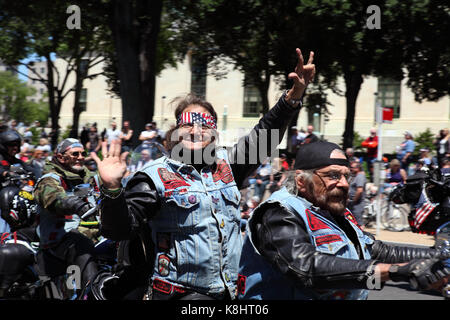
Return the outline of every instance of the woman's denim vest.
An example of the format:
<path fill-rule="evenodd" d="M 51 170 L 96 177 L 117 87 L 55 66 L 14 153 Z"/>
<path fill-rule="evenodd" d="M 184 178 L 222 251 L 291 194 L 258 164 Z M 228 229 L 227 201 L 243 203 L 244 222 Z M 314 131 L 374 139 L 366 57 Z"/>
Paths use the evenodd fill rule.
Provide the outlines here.
<path fill-rule="evenodd" d="M 308 300 L 313 299 L 366 299 L 369 291 L 364 289 L 348 290 L 334 290 L 296 287 L 292 280 L 288 279 L 277 270 L 263 257 L 259 253 L 251 242 L 251 231 L 248 227 L 241 258 L 238 284 L 239 299 L 287 300 L 296 299 Z M 284 188 L 272 194 L 266 202 L 277 202 L 286 209 L 299 215 L 303 220 L 311 241 L 318 252 L 348 259 L 359 259 L 358 253 L 351 241 L 341 229 L 334 223 L 315 213 L 311 203 L 299 197 L 292 195 Z M 355 230 L 361 247 L 364 252 L 364 259 L 372 259 L 367 245 L 373 244 L 373 239 L 365 235 L 355 223 L 353 216 L 347 215 L 347 219 Z M 254 211 L 253 216 L 257 215 L 261 205 Z M 248 225 L 251 225 L 251 220 Z"/>
<path fill-rule="evenodd" d="M 240 221 L 240 194 L 233 177 L 225 149 L 217 151 L 217 170 L 213 173 L 210 167 L 205 167 L 199 172 L 191 166 L 166 157 L 159 158 L 146 166 L 141 170 L 151 178 L 158 192 L 161 202 L 160 212 L 149 222 L 152 232 L 152 240 L 156 248 L 156 256 L 152 281 L 156 278 L 173 285 L 191 289 L 200 293 L 219 296 L 228 290 L 231 296 L 235 298 L 238 267 L 242 246 L 241 234 L 239 229 Z"/>

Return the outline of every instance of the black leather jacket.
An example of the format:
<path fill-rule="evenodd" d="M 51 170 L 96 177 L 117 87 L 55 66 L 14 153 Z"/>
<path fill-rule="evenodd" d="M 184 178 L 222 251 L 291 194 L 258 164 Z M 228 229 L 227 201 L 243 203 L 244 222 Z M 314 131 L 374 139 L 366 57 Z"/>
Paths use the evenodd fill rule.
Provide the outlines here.
<path fill-rule="evenodd" d="M 129 180 L 123 193 L 119 196 L 115 198 L 108 195 L 108 192 L 103 191 L 105 198 L 101 203 L 101 231 L 104 236 L 116 240 L 126 240 L 132 238 L 139 231 L 141 226 L 145 225 L 149 220 L 159 212 L 160 204 L 159 196 L 153 183 L 146 174 L 138 172 Z M 258 140 L 261 135 L 267 133 L 261 130 L 279 130 L 278 140 L 275 144 L 271 140 L 271 135 L 267 134 L 266 150 L 271 154 L 282 139 L 290 120 L 300 108 L 294 108 L 285 102 L 283 98 L 280 98 L 275 106 L 269 110 L 253 129 L 249 135 L 242 137 L 236 145 L 228 150 L 228 159 L 230 160 L 232 172 L 238 188 L 240 189 L 244 181 L 266 158 L 259 159 L 259 149 L 258 152 L 258 160 L 252 162 L 248 160 L 254 158 L 249 155 L 250 145 L 258 147 Z M 245 159 L 244 163 L 238 163 L 238 159 Z"/>
<path fill-rule="evenodd" d="M 367 281 L 370 275 L 371 265 L 378 263 L 398 263 L 407 262 L 414 259 L 431 257 L 435 251 L 434 249 L 390 245 L 376 239 L 370 249 L 373 260 L 354 260 L 341 258 L 321 253 L 315 250 L 315 246 L 311 242 L 303 220 L 298 216 L 275 203 L 268 203 L 263 207 L 261 207 L 258 216 L 253 216 L 249 226 L 252 232 L 252 241 L 259 253 L 281 272 L 294 281 L 298 286 L 303 287 L 355 289 L 361 288 L 366 289 Z M 349 237 L 353 243 L 357 243 L 356 234 L 346 219 L 335 218 L 328 213 L 322 211 L 323 216 L 327 219 L 336 223 Z"/>

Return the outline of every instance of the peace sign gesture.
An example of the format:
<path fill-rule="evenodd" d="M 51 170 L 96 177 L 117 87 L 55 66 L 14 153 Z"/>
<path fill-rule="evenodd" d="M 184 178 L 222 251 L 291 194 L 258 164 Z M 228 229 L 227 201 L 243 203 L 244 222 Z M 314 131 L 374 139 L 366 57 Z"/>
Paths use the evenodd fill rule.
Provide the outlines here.
<path fill-rule="evenodd" d="M 309 82 L 313 80 L 316 71 L 315 66 L 313 63 L 314 57 L 314 52 L 311 51 L 309 57 L 308 61 L 306 65 L 304 65 L 304 61 L 302 53 L 300 49 L 296 47 L 296 52 L 298 57 L 298 61 L 294 72 L 289 73 L 288 78 L 293 80 L 293 86 L 287 94 L 286 99 L 300 99 L 309 83 Z"/>
<path fill-rule="evenodd" d="M 115 189 L 121 187 L 121 181 L 127 171 L 126 159 L 128 152 L 120 154 L 121 148 L 121 143 L 120 139 L 116 140 L 113 140 L 108 150 L 106 141 L 102 142 L 102 150 L 103 160 L 100 160 L 95 152 L 91 152 L 91 156 L 95 161 L 97 165 L 99 175 L 104 186 L 109 189 Z"/>

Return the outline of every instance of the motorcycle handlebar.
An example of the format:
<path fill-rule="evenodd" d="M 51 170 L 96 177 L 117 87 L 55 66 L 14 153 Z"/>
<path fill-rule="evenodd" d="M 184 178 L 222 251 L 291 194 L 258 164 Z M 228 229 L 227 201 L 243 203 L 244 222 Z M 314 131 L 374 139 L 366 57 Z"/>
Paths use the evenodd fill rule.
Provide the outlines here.
<path fill-rule="evenodd" d="M 32 175 L 30 174 L 24 174 L 22 175 L 9 177 L 7 180 L 15 181 L 24 180 L 32 178 Z"/>
<path fill-rule="evenodd" d="M 447 241 L 444 241 L 442 245 L 437 248 L 439 253 L 438 254 L 438 259 L 443 260 L 445 260 L 450 259 L 450 241 L 446 240 Z"/>
<path fill-rule="evenodd" d="M 81 217 L 82 221 L 83 220 L 89 217 L 95 213 L 96 213 L 96 212 L 98 208 L 97 204 L 96 206 L 93 207 L 84 213 Z"/>

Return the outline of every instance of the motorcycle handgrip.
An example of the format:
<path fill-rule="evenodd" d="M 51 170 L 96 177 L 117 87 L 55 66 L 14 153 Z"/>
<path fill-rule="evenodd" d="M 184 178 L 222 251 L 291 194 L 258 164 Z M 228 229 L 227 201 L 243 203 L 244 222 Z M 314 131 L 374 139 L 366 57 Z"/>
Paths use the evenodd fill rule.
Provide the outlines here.
<path fill-rule="evenodd" d="M 97 206 L 94 206 L 94 207 L 85 212 L 81 217 L 81 219 L 85 219 L 97 211 Z"/>

